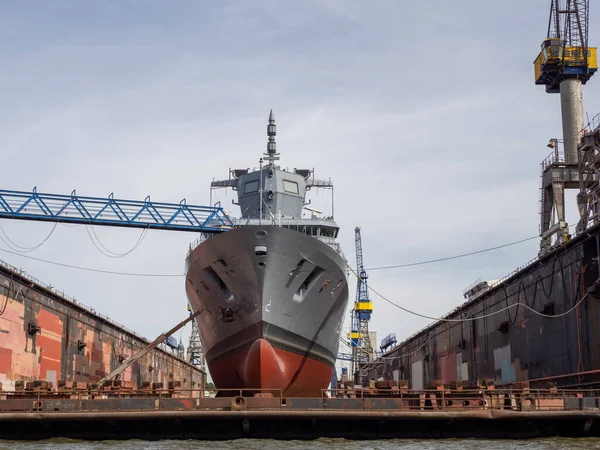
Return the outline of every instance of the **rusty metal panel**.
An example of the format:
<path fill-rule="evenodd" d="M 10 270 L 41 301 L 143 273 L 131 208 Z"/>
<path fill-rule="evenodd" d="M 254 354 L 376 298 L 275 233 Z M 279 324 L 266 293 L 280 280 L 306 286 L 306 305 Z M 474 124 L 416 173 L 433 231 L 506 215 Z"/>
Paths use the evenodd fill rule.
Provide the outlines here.
<path fill-rule="evenodd" d="M 363 399 L 356 399 L 346 398 L 348 399 L 340 398 L 332 398 L 330 399 L 326 399 L 325 405 L 327 409 L 363 409 Z"/>
<path fill-rule="evenodd" d="M 75 411 L 81 409 L 81 402 L 78 400 L 60 399 L 62 400 L 42 400 L 42 411 Z"/>
<path fill-rule="evenodd" d="M 423 370 L 424 360 L 420 360 L 415 362 L 411 366 L 411 371 L 410 388 L 414 390 L 419 390 L 423 389 L 424 385 L 424 381 Z"/>
<path fill-rule="evenodd" d="M 148 398 L 125 398 L 119 400 L 119 410 L 152 410 L 158 407 L 158 399 Z"/>
<path fill-rule="evenodd" d="M 159 409 L 164 410 L 164 409 L 171 410 L 183 410 L 196 409 L 196 405 L 197 399 L 193 398 L 160 398 L 159 401 Z"/>
<path fill-rule="evenodd" d="M 537 399 L 537 408 L 540 410 L 564 410 L 564 399 L 556 397 L 552 398 L 546 398 L 542 397 L 542 398 Z"/>
<path fill-rule="evenodd" d="M 82 400 L 82 409 L 89 411 L 108 411 L 131 410 L 154 410 L 158 399 L 144 398 L 139 398 L 135 399 L 104 399 Z"/>
<path fill-rule="evenodd" d="M 246 398 L 246 409 L 279 409 L 281 406 L 281 399 L 276 397 L 268 398 L 262 398 L 256 397 L 258 398 Z"/>
<path fill-rule="evenodd" d="M 231 398 L 224 398 L 200 398 L 198 408 L 201 409 L 211 409 L 226 408 L 230 408 L 232 400 Z"/>
<path fill-rule="evenodd" d="M 319 398 L 286 398 L 286 409 L 323 409 L 323 399 Z"/>
<path fill-rule="evenodd" d="M 31 411 L 33 408 L 33 400 L 10 399 L 0 401 L 0 411 L 6 412 L 9 411 Z"/>
<path fill-rule="evenodd" d="M 111 400 L 112 399 L 96 399 L 92 400 L 82 400 L 82 410 L 89 411 L 115 411 L 119 409 L 119 401 L 115 399 Z"/>
<path fill-rule="evenodd" d="M 377 399 L 373 398 L 364 399 L 364 408 L 369 410 L 390 409 L 396 410 L 403 408 L 403 400 L 394 398 L 381 398 Z"/>
<path fill-rule="evenodd" d="M 579 398 L 565 398 L 565 410 L 580 410 L 581 408 L 581 399 Z"/>

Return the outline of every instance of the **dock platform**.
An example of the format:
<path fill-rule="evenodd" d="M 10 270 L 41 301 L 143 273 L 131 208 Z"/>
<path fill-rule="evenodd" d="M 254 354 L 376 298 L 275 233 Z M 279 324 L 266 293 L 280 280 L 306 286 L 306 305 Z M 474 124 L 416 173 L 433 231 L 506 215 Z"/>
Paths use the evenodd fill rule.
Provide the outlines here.
<path fill-rule="evenodd" d="M 432 391 L 377 392 L 365 391 L 351 397 L 330 395 L 319 398 L 283 398 L 264 393 L 213 398 L 192 396 L 190 392 L 106 392 L 94 395 L 77 392 L 46 393 L 0 393 L 0 439 L 26 440 L 59 437 L 82 439 L 207 439 L 212 440 L 246 438 L 307 439 L 326 437 L 355 439 L 415 438 L 528 438 L 554 436 L 577 437 L 600 437 L 600 398 L 581 391 L 475 391 L 453 392 L 436 390 Z"/>

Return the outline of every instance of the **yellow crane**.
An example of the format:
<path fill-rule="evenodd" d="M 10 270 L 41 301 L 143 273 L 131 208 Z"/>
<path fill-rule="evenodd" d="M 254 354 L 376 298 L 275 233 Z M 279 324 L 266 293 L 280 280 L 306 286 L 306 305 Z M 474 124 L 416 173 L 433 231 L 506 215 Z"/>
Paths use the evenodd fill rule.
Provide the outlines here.
<path fill-rule="evenodd" d="M 588 46 L 589 0 L 551 0 L 551 5 L 547 36 L 541 46 L 541 50 L 534 62 L 535 84 L 540 85 L 545 85 L 548 93 L 560 93 L 560 84 L 566 80 L 577 79 L 584 85 L 597 70 L 597 48 Z"/>
<path fill-rule="evenodd" d="M 544 254 L 552 248 L 552 239 L 556 237 L 555 244 L 559 245 L 567 241 L 570 237 L 568 224 L 565 219 L 565 189 L 580 189 L 578 148 L 584 131 L 584 116 L 582 86 L 591 78 L 598 68 L 596 48 L 588 46 L 589 11 L 589 0 L 551 0 L 547 37 L 542 43 L 540 52 L 534 62 L 535 85 L 545 85 L 547 93 L 560 93 L 563 136 L 563 140 L 551 139 L 548 145 L 554 151 L 542 164 L 542 181 L 540 197 L 540 212 L 541 218 L 540 229 L 541 245 L 540 254 Z M 580 196 L 578 200 L 580 211 L 582 211 L 584 199 Z"/>

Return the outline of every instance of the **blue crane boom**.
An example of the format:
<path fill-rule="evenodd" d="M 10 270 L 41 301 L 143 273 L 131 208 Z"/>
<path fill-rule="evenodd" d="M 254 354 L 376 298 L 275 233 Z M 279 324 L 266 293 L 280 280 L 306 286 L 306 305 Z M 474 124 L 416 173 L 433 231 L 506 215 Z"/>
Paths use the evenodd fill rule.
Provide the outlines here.
<path fill-rule="evenodd" d="M 370 304 L 367 308 L 358 308 L 359 312 L 359 319 L 361 320 L 365 319 L 367 320 L 371 318 L 372 306 L 369 301 L 369 294 L 367 284 L 368 276 L 364 268 L 363 261 L 362 240 L 361 238 L 360 227 L 355 227 L 355 241 L 356 255 L 357 269 L 359 277 L 357 279 L 356 303 Z"/>
<path fill-rule="evenodd" d="M 164 203 L 151 201 L 149 196 L 143 201 L 115 199 L 112 193 L 106 198 L 78 196 L 75 190 L 69 195 L 39 193 L 35 187 L 32 192 L 26 192 L 7 190 L 0 190 L 0 218 L 110 226 L 141 228 L 162 230 L 217 233 L 233 228 L 233 223 L 221 207 L 189 205 L 184 198 L 180 203 Z"/>
<path fill-rule="evenodd" d="M 351 330 L 348 334 L 352 351 L 352 371 L 355 375 L 361 363 L 367 362 L 372 349 L 369 338 L 368 324 L 373 310 L 373 304 L 369 299 L 369 295 L 367 283 L 368 276 L 363 265 L 363 255 L 361 233 L 360 227 L 355 227 L 355 240 L 357 271 L 357 279 L 356 300 L 351 315 Z"/>

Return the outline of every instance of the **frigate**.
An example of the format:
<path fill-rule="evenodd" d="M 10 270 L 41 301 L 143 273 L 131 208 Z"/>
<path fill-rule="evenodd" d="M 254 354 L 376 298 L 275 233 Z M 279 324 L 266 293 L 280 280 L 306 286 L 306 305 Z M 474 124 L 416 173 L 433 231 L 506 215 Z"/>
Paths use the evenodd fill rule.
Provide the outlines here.
<path fill-rule="evenodd" d="M 330 384 L 337 354 L 344 313 L 348 301 L 347 264 L 337 240 L 339 229 L 333 217 L 333 203 L 330 217 L 308 206 L 307 191 L 318 188 L 333 189 L 332 181 L 315 179 L 314 170 L 304 169 L 285 170 L 277 164 L 280 158 L 276 148 L 276 124 L 271 110 L 267 131 L 268 138 L 267 149 L 256 170 L 240 169 L 230 170 L 229 179 L 211 182 L 211 188 L 231 188 L 236 192 L 241 214 L 231 230 L 211 235 L 203 235 L 198 244 L 191 247 L 186 260 L 186 293 L 192 310 L 204 309 L 197 319 L 208 368 L 217 388 L 223 391 L 238 388 L 268 390 L 286 396 L 317 396 Z"/>

